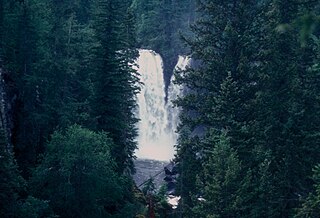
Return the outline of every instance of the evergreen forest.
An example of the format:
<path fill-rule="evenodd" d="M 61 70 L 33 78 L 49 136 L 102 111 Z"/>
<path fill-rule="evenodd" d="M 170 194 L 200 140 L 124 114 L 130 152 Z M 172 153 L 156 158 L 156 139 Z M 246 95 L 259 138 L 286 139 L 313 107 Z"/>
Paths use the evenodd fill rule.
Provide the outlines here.
<path fill-rule="evenodd" d="M 0 218 L 237 218 L 320 218 L 320 0 L 0 0 Z M 173 104 L 181 109 L 178 130 L 178 136 L 174 161 L 177 171 L 174 195 L 181 197 L 177 208 L 172 208 L 166 199 L 168 194 L 165 185 L 157 191 L 151 178 L 141 190 L 134 181 L 138 130 L 135 112 L 137 106 L 136 97 L 142 87 L 135 65 L 141 48 L 153 50 L 162 56 L 166 92 L 174 71 L 175 83 L 183 87 L 184 91 Z M 174 70 L 179 54 L 191 57 L 191 65 L 184 70 Z"/>

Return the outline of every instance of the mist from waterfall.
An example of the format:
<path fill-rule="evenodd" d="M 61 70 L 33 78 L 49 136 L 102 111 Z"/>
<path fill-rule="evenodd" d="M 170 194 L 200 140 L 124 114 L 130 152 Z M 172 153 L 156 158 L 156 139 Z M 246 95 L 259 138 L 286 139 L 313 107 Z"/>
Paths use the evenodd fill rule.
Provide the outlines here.
<path fill-rule="evenodd" d="M 139 57 L 137 61 L 138 71 L 140 74 L 140 79 L 143 84 L 141 88 L 141 92 L 137 95 L 137 104 L 138 102 L 137 116 L 140 120 L 138 127 L 139 135 L 137 140 L 138 142 L 138 148 L 136 152 L 138 158 L 159 160 L 163 160 L 167 161 L 173 158 L 175 153 L 174 148 L 177 138 L 176 129 L 179 118 L 179 108 L 173 108 L 171 101 L 176 99 L 177 95 L 182 94 L 182 88 L 176 85 L 171 82 L 168 88 L 168 103 L 165 102 L 165 86 L 163 76 L 163 62 L 160 55 L 151 50 L 140 50 L 139 52 Z M 180 68 L 184 69 L 189 62 L 189 58 L 180 56 L 176 69 Z"/>

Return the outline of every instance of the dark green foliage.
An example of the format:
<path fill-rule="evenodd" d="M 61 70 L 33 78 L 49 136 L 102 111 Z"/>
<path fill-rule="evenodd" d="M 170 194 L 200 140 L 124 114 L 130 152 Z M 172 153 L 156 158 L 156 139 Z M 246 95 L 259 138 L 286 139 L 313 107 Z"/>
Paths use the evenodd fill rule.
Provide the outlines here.
<path fill-rule="evenodd" d="M 135 94 L 139 91 L 137 74 L 129 65 L 133 64 L 138 54 L 135 48 L 134 40 L 131 36 L 135 34 L 132 26 L 134 21 L 130 9 L 128 5 L 130 1 L 121 1 L 99 0 L 96 5 L 96 18 L 95 22 L 96 30 L 96 35 L 101 45 L 97 50 L 97 54 L 95 64 L 96 69 L 95 78 L 95 91 L 92 104 L 93 106 L 92 114 L 96 122 L 94 127 L 98 130 L 103 130 L 109 132 L 115 143 L 115 147 L 112 150 L 112 154 L 115 158 L 120 171 L 133 171 L 133 166 L 132 160 L 136 147 L 135 138 L 137 134 L 135 124 L 137 120 L 134 116 L 133 111 L 136 105 L 135 98 Z"/>
<path fill-rule="evenodd" d="M 179 206 L 173 215 L 188 217 L 295 217 L 319 217 L 319 166 L 312 173 L 312 168 L 319 163 L 320 133 L 320 78 L 319 1 L 280 0 L 262 1 L 201 0 L 197 1 L 173 0 L 60 0 L 26 1 L 0 0 L 0 66 L 7 72 L 3 79 L 14 93 L 8 93 L 12 98 L 5 103 L 15 117 L 11 140 L 14 147 L 14 153 L 7 151 L 5 138 L 2 130 L 0 137 L 0 217 L 54 217 L 54 213 L 63 217 L 132 217 L 141 209 L 134 196 L 132 179 L 134 151 L 136 147 L 136 121 L 133 112 L 136 106 L 135 96 L 139 89 L 138 73 L 131 68 L 138 54 L 136 47 L 150 48 L 160 53 L 164 59 L 165 77 L 167 83 L 179 54 L 190 52 L 194 63 L 193 67 L 176 74 L 177 82 L 186 88 L 185 94 L 176 102 L 182 109 L 176 160 L 180 172 L 176 191 L 181 197 Z M 155 208 L 160 217 L 170 216 L 171 211 L 166 202 L 164 191 L 155 195 Z M 189 27 L 196 16 L 197 22 Z M 181 31 L 184 41 L 179 40 Z"/>
<path fill-rule="evenodd" d="M 315 218 L 320 216 L 320 166 L 318 165 L 314 168 L 313 173 L 314 171 L 313 179 L 315 183 L 314 188 L 315 188 L 315 192 L 310 193 L 303 203 L 301 208 L 299 208 L 297 213 L 295 217 L 298 218 Z"/>
<path fill-rule="evenodd" d="M 137 15 L 137 29 L 138 41 L 141 46 L 150 48 L 161 53 L 165 57 L 172 57 L 173 54 L 177 55 L 180 52 L 184 50 L 182 46 L 178 36 L 179 30 L 184 30 L 185 27 L 187 27 L 186 22 L 182 20 L 184 15 L 189 12 L 189 13 L 193 13 L 188 11 L 188 6 L 189 2 L 185 1 L 177 1 L 167 0 L 163 1 L 155 0 L 146 0 L 142 1 L 136 1 L 132 4 L 135 6 Z"/>
<path fill-rule="evenodd" d="M 24 218 L 44 218 L 42 217 L 50 218 L 59 217 L 55 215 L 54 215 L 49 205 L 49 202 L 47 201 L 40 200 L 36 198 L 32 197 L 29 196 L 27 199 L 22 202 L 19 203 L 17 213 L 19 214 L 15 217 Z"/>
<path fill-rule="evenodd" d="M 48 204 L 48 202 L 37 199 L 29 195 L 25 200 L 21 196 L 26 196 L 26 182 L 21 176 L 19 171 L 15 160 L 12 153 L 6 149 L 7 145 L 6 138 L 3 130 L 1 127 L 0 134 L 0 203 L 0 217 L 9 218 L 27 218 L 54 217 L 52 212 Z"/>
<path fill-rule="evenodd" d="M 78 126 L 72 126 L 63 133 L 59 132 L 54 133 L 51 140 L 46 147 L 46 152 L 40 165 L 35 170 L 31 182 L 31 188 L 36 196 L 44 200 L 48 200 L 50 205 L 56 213 L 62 217 L 104 217 L 110 214 L 118 213 L 117 202 L 122 198 L 124 178 L 115 173 L 116 165 L 110 154 L 113 143 L 111 139 L 104 133 L 98 134 Z"/>
<path fill-rule="evenodd" d="M 137 120 L 134 118 L 133 111 L 135 104 L 134 96 L 138 90 L 137 86 L 138 82 L 136 73 L 130 66 L 138 55 L 135 49 L 135 41 L 134 16 L 130 7 L 131 1 L 111 2 L 112 6 L 108 9 L 108 2 L 88 1 L 57 1 L 47 0 L 39 2 L 33 1 L 4 1 L 2 5 L 4 11 L 1 26 L 5 30 L 1 36 L 5 43 L 1 43 L 1 52 L 6 69 L 11 72 L 10 76 L 18 90 L 15 127 L 13 137 L 17 159 L 25 176 L 29 176 L 29 169 L 36 164 L 38 155 L 43 152 L 44 144 L 56 128 L 64 128 L 75 123 L 97 130 L 109 131 L 116 144 L 113 153 L 116 157 L 120 172 L 127 167 L 132 168 L 133 151 L 136 147 L 134 140 L 136 136 L 135 124 Z"/>
<path fill-rule="evenodd" d="M 4 45 L 3 40 L 4 42 L 3 36 L 4 27 L 3 29 L 4 22 L 3 20 L 4 18 L 4 2 L 2 1 L 0 1 L 0 63 L 2 62 L 3 50 L 3 43 Z"/>
<path fill-rule="evenodd" d="M 196 156 L 199 142 L 195 139 L 190 138 L 190 131 L 186 128 L 180 131 L 180 136 L 177 147 L 177 158 L 176 158 L 179 174 L 178 179 L 178 183 L 176 189 L 176 195 L 181 196 L 181 199 L 178 208 L 179 213 L 187 217 L 194 217 L 195 215 L 192 210 L 194 204 L 193 197 L 199 195 L 198 190 L 196 182 L 197 176 L 201 171 L 201 160 L 198 159 L 197 154 Z"/>
<path fill-rule="evenodd" d="M 97 47 L 99 43 L 94 40 L 94 33 L 88 20 L 90 7 L 89 2 L 75 1 L 58 2 L 49 0 L 45 1 L 4 1 L 4 29 L 3 62 L 18 90 L 18 104 L 16 108 L 16 120 L 13 138 L 18 162 L 23 170 L 24 174 L 28 174 L 28 168 L 32 167 L 36 162 L 37 155 L 42 152 L 44 143 L 57 126 L 64 127 L 74 123 L 86 125 L 92 122 L 90 118 L 89 98 L 92 94 L 92 87 L 91 78 L 92 72 L 93 48 Z"/>
<path fill-rule="evenodd" d="M 168 214 L 174 214 L 172 208 L 172 207 L 167 201 L 167 197 L 168 197 L 166 193 L 167 191 L 165 184 L 158 189 L 160 190 L 156 190 L 153 178 L 150 178 L 143 187 L 142 191 L 147 201 L 149 207 L 151 202 L 152 206 L 153 204 L 153 209 L 156 216 L 161 218 L 164 217 L 172 217 Z M 148 210 L 150 211 L 150 207 Z"/>
<path fill-rule="evenodd" d="M 190 129 L 189 136 L 182 132 L 182 138 L 190 138 L 187 143 L 178 143 L 178 161 L 190 166 L 190 170 L 181 173 L 186 175 L 182 177 L 180 183 L 189 185 L 185 189 L 190 188 L 193 196 L 199 196 L 204 192 L 203 188 L 194 188 L 196 175 L 203 175 L 202 171 L 195 172 L 191 166 L 200 162 L 204 166 L 208 166 L 210 162 L 205 150 L 212 150 L 215 144 L 210 138 L 218 138 L 224 131 L 232 149 L 236 149 L 240 159 L 245 166 L 254 165 L 248 146 L 253 146 L 249 141 L 253 137 L 250 131 L 250 123 L 252 122 L 254 105 L 249 104 L 253 101 L 255 86 L 254 70 L 250 63 L 253 53 L 249 44 L 252 39 L 250 32 L 254 29 L 250 26 L 255 13 L 256 5 L 252 2 L 242 2 L 238 4 L 234 2 L 206 1 L 200 1 L 198 5 L 199 15 L 197 23 L 192 27 L 195 37 L 185 39 L 192 51 L 192 57 L 199 62 L 199 68 L 188 69 L 180 75 L 177 75 L 177 82 L 186 86 L 191 90 L 176 103 L 183 107 L 181 131 L 185 129 Z M 198 202 L 187 200 L 191 198 L 184 196 L 181 202 L 185 202 L 185 215 L 192 217 L 187 210 Z M 245 177 L 246 173 L 239 169 L 239 174 Z M 210 135 L 206 134 L 206 129 L 210 129 Z M 217 215 L 221 215 L 225 211 L 219 211 Z M 234 210 L 240 211 L 239 207 Z"/>
<path fill-rule="evenodd" d="M 239 183 L 241 172 L 241 164 L 235 151 L 230 147 L 230 143 L 224 134 L 219 139 L 215 139 L 213 143 L 215 143 L 213 150 L 207 150 L 209 159 L 203 167 L 204 171 L 198 179 L 198 183 L 199 189 L 203 190 L 203 194 L 202 194 L 198 204 L 194 209 L 195 213 L 201 217 L 215 218 L 226 217 L 239 217 L 240 215 L 238 193 L 241 183 Z"/>
<path fill-rule="evenodd" d="M 145 195 L 150 194 L 154 194 L 156 190 L 155 187 L 154 181 L 153 178 L 149 178 L 145 184 L 144 185 L 142 189 L 143 194 Z"/>
<path fill-rule="evenodd" d="M 110 167 L 110 175 L 117 169 L 117 179 L 118 195 L 112 196 L 113 192 L 91 193 L 91 196 L 113 199 L 113 203 L 102 209 L 110 213 L 115 212 L 115 217 L 129 217 L 140 209 L 136 202 L 132 192 L 133 182 L 129 174 L 125 170 L 133 168 L 132 160 L 134 156 L 136 129 L 135 124 L 137 120 L 134 116 L 133 111 L 135 104 L 134 96 L 139 91 L 137 74 L 131 67 L 137 57 L 133 11 L 130 7 L 132 1 L 96 1 L 88 0 L 56 1 L 50 0 L 38 1 L 34 0 L 26 1 L 20 1 L 2 0 L 0 4 L 0 54 L 1 62 L 8 73 L 8 80 L 13 84 L 17 94 L 13 100 L 18 104 L 8 103 L 14 114 L 14 126 L 11 139 L 14 146 L 17 162 L 24 178 L 28 180 L 31 175 L 31 170 L 41 163 L 37 169 L 46 164 L 41 162 L 41 156 L 48 157 L 45 145 L 54 131 L 58 129 L 64 130 L 75 123 L 94 130 L 110 131 L 109 137 L 114 141 L 108 149 L 115 160 L 114 166 Z M 24 194 L 20 203 L 21 212 L 25 217 L 45 213 L 48 203 Z M 98 208 L 102 208 L 109 203 L 104 202 L 103 207 L 100 203 Z M 127 173 L 126 177 L 121 176 L 123 172 Z M 57 199 L 54 211 L 59 203 Z M 112 185 L 105 183 L 111 189 Z M 96 209 L 91 213 L 98 213 Z"/>
<path fill-rule="evenodd" d="M 169 217 L 174 217 L 175 212 L 172 208 L 172 204 L 171 206 L 168 202 L 168 197 L 166 193 L 166 187 L 164 186 L 162 186 L 154 196 L 155 210 L 156 217 L 162 218 Z"/>
<path fill-rule="evenodd" d="M 25 182 L 19 174 L 19 172 L 16 163 L 14 162 L 13 155 L 8 151 L 6 149 L 7 144 L 3 129 L 1 127 L 0 136 L 0 203 L 1 201 L 0 208 L 0 217 L 14 217 L 16 211 L 18 207 L 17 203 L 18 203 L 19 192 L 21 192 L 25 186 Z"/>
<path fill-rule="evenodd" d="M 189 27 L 192 22 L 193 22 L 195 14 L 195 1 L 185 0 L 133 0 L 132 6 L 135 11 L 137 19 L 136 25 L 137 33 L 137 39 L 139 47 L 151 49 L 161 54 L 164 62 L 164 76 L 167 86 L 172 74 L 175 63 L 176 65 L 178 55 L 185 54 L 187 50 L 180 38 L 180 33 L 190 34 Z"/>
<path fill-rule="evenodd" d="M 219 137 L 223 131 L 229 139 L 230 147 L 236 151 L 242 166 L 239 172 L 238 183 L 230 186 L 236 189 L 237 203 L 233 204 L 236 217 L 293 217 L 294 208 L 298 206 L 300 196 L 304 196 L 312 189 L 311 168 L 319 161 L 319 99 L 315 93 L 319 93 L 318 86 L 319 82 L 318 65 L 319 61 L 316 25 L 306 23 L 307 17 L 303 17 L 306 12 L 316 8 L 316 2 L 310 1 L 301 4 L 296 1 L 263 1 L 259 2 L 237 1 L 198 1 L 199 19 L 192 28 L 195 37 L 185 39 L 192 51 L 192 58 L 198 62 L 198 66 L 179 73 L 177 82 L 187 87 L 189 91 L 176 102 L 184 108 L 180 130 L 180 138 L 189 138 L 189 142 L 180 141 L 178 145 L 178 161 L 182 164 L 185 158 L 190 166 L 198 162 L 194 157 L 191 164 L 189 149 L 205 167 L 197 175 L 205 175 L 206 170 L 215 165 L 205 151 L 214 149 L 216 143 L 210 143 L 212 137 Z M 199 186 L 194 190 L 194 172 L 182 169 L 180 182 L 189 184 L 190 189 L 194 196 L 200 195 L 206 191 L 205 186 Z M 183 195 L 182 202 L 188 202 L 183 208 L 194 207 L 195 201 L 185 201 L 190 197 Z M 218 217 L 228 213 L 228 206 L 215 213 Z M 295 27 L 300 16 L 306 30 Z M 306 34 L 310 36 L 301 46 L 301 34 Z M 190 129 L 190 134 L 186 137 L 184 132 L 185 128 Z M 218 202 L 220 196 L 209 195 Z M 215 177 L 207 179 L 209 183 L 215 181 Z M 206 217 L 205 211 L 201 216 Z"/>
<path fill-rule="evenodd" d="M 303 9 L 294 4 L 289 8 L 284 6 L 284 3 L 276 1 L 269 5 L 270 12 L 265 16 L 269 19 L 265 21 L 266 30 L 265 35 L 265 40 L 266 44 L 261 43 L 261 51 L 259 59 L 264 60 L 259 73 L 261 80 L 257 100 L 259 105 L 256 123 L 256 131 L 261 133 L 257 136 L 259 144 L 261 143 L 264 149 L 270 149 L 273 157 L 270 167 L 274 175 L 273 183 L 276 188 L 273 203 L 269 205 L 274 208 L 280 216 L 288 217 L 293 215 L 292 208 L 296 207 L 298 203 L 299 195 L 305 195 L 306 190 L 310 190 L 312 182 L 308 179 L 312 174 L 311 169 L 318 161 L 319 138 L 317 136 L 319 122 L 318 115 L 319 100 L 311 93 L 318 92 L 316 86 L 311 85 L 311 80 L 318 81 L 318 77 L 309 70 L 318 59 L 314 51 L 315 45 L 311 42 L 303 48 L 300 47 L 299 35 L 295 29 L 285 31 L 281 31 L 275 27 L 283 23 L 290 23 L 300 15 Z"/>

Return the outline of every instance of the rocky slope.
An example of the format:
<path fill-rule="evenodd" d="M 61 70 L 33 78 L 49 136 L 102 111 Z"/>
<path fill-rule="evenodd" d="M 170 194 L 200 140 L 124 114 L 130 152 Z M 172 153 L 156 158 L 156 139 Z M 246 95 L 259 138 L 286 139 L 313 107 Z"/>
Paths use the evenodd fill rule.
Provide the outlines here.
<path fill-rule="evenodd" d="M 133 177 L 136 183 L 139 188 L 142 188 L 143 186 L 142 184 L 146 181 L 151 177 L 153 177 L 157 189 L 161 187 L 164 183 L 164 180 L 163 180 L 165 176 L 164 171 L 164 167 L 168 165 L 170 163 L 169 162 L 153 160 L 145 159 L 138 159 L 136 160 L 135 161 L 136 173 Z"/>

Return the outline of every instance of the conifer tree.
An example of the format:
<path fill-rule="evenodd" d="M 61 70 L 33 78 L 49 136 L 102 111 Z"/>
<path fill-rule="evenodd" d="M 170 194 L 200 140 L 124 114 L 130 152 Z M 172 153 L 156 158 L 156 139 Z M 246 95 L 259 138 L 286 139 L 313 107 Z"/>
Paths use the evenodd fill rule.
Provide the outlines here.
<path fill-rule="evenodd" d="M 115 143 L 112 153 L 116 160 L 120 171 L 133 168 L 132 160 L 134 151 L 136 147 L 136 143 L 134 139 L 136 135 L 136 131 L 135 124 L 137 120 L 132 113 L 136 104 L 134 96 L 138 90 L 138 81 L 136 72 L 129 66 L 133 63 L 137 56 L 132 39 L 134 29 L 132 29 L 132 15 L 128 6 L 128 1 L 119 1 L 99 0 L 97 6 L 96 34 L 101 45 L 97 50 L 96 74 L 94 106 L 93 114 L 96 119 L 96 129 L 109 132 Z"/>
<path fill-rule="evenodd" d="M 203 1 L 199 1 L 198 6 L 199 19 L 192 28 L 195 35 L 194 39 L 185 38 L 185 40 L 191 48 L 191 57 L 200 64 L 199 66 L 188 69 L 177 76 L 177 81 L 189 89 L 186 95 L 180 98 L 176 103 L 183 108 L 181 130 L 185 127 L 191 129 L 191 135 L 200 135 L 202 138 L 198 144 L 194 155 L 197 155 L 204 166 L 208 166 L 208 155 L 204 151 L 213 149 L 215 143 L 209 143 L 211 137 L 219 137 L 224 130 L 228 138 L 229 136 L 231 148 L 237 150 L 240 159 L 246 167 L 253 164 L 250 150 L 254 147 L 251 141 L 253 137 L 249 130 L 253 117 L 253 101 L 255 94 L 255 78 L 253 66 L 253 48 L 250 44 L 254 37 L 254 29 L 251 25 L 251 19 L 256 15 L 254 10 L 258 8 L 254 2 L 242 1 L 237 2 Z M 179 153 L 180 148 L 178 144 L 178 157 L 181 162 L 186 157 L 183 152 Z M 246 171 L 242 171 L 242 176 L 246 176 Z M 202 192 L 201 188 L 198 192 Z"/>
<path fill-rule="evenodd" d="M 19 36 L 19 41 L 25 48 L 28 53 L 21 53 L 21 63 L 18 62 L 17 67 L 12 69 L 12 72 L 20 72 L 20 77 L 13 78 L 18 90 L 18 99 L 16 125 L 13 139 L 16 146 L 16 152 L 17 158 L 25 174 L 36 163 L 37 157 L 43 150 L 44 144 L 52 132 L 58 127 L 65 128 L 69 125 L 76 123 L 86 125 L 90 122 L 89 113 L 89 96 L 92 95 L 92 85 L 90 81 L 90 73 L 92 74 L 93 47 L 97 46 L 94 37 L 93 29 L 90 27 L 88 11 L 82 9 L 91 6 L 77 1 L 53 1 L 47 0 L 42 2 L 34 1 L 23 1 L 23 17 L 21 19 L 26 23 L 25 32 L 21 32 Z"/>
<path fill-rule="evenodd" d="M 192 210 L 195 204 L 194 200 L 194 196 L 198 196 L 199 192 L 196 183 L 197 177 L 201 172 L 201 161 L 197 158 L 198 143 L 199 143 L 197 139 L 190 137 L 191 133 L 189 129 L 185 128 L 180 131 L 180 136 L 178 140 L 177 149 L 177 154 L 176 159 L 178 171 L 180 172 L 177 180 L 176 195 L 181 196 L 178 207 L 177 212 L 180 216 L 191 217 L 189 218 L 196 216 Z"/>
<path fill-rule="evenodd" d="M 203 192 L 202 199 L 198 199 L 198 204 L 194 209 L 197 215 L 201 217 L 213 218 L 228 217 L 240 217 L 240 208 L 238 204 L 238 193 L 240 186 L 239 182 L 241 174 L 241 164 L 238 158 L 236 151 L 230 147 L 230 143 L 226 135 L 222 135 L 217 139 L 213 139 L 214 143 L 213 150 L 208 151 L 209 160 L 203 166 L 204 171 L 203 173 L 203 177 L 199 179 L 199 184 L 200 188 Z"/>
<path fill-rule="evenodd" d="M 0 206 L 0 217 L 14 217 L 17 209 L 18 209 L 18 202 L 19 192 L 23 190 L 23 186 L 25 185 L 25 182 L 20 175 L 16 164 L 14 161 L 12 153 L 6 149 L 7 145 L 5 134 L 3 129 L 1 127 L 0 136 L 0 194 L 0 201 L 2 202 Z"/>
<path fill-rule="evenodd" d="M 302 47 L 299 38 L 299 32 L 291 26 L 304 10 L 311 10 L 316 3 L 310 1 L 302 4 L 290 1 L 264 1 L 253 3 L 241 1 L 236 2 L 199 1 L 199 20 L 193 27 L 195 39 L 185 39 L 191 48 L 193 58 L 199 62 L 199 67 L 187 70 L 178 76 L 178 81 L 187 87 L 190 91 L 176 103 L 184 108 L 181 129 L 186 126 L 191 128 L 191 135 L 195 135 L 201 127 L 205 135 L 198 145 L 197 153 L 202 158 L 201 162 L 208 163 L 207 155 L 203 152 L 212 146 L 206 142 L 206 129 L 211 129 L 215 135 L 219 136 L 223 130 L 227 130 L 227 135 L 230 139 L 230 146 L 237 151 L 242 164 L 242 191 L 247 190 L 247 199 L 242 199 L 254 205 L 247 213 L 257 217 L 289 217 L 293 215 L 293 209 L 298 203 L 298 196 L 303 196 L 306 190 L 310 190 L 312 182 L 308 178 L 311 174 L 312 165 L 316 164 L 318 152 L 318 122 L 317 109 L 319 101 L 312 93 L 316 93 L 317 88 L 309 82 L 318 80 L 313 66 L 318 60 L 315 50 L 317 46 L 311 40 Z M 183 153 L 178 153 L 179 158 L 183 160 Z"/>
<path fill-rule="evenodd" d="M 320 216 L 320 167 L 318 164 L 314 169 L 313 179 L 315 183 L 314 188 L 315 188 L 315 192 L 310 193 L 306 199 L 304 201 L 301 207 L 297 210 L 297 214 L 294 216 L 297 218 L 315 218 Z"/>
<path fill-rule="evenodd" d="M 319 141 L 319 137 L 314 137 L 311 142 L 307 139 L 318 132 L 318 122 L 316 110 L 312 112 L 318 106 L 319 100 L 313 99 L 314 104 L 307 103 L 309 97 L 301 97 L 308 93 L 314 93 L 315 87 L 309 85 L 308 78 L 313 77 L 309 70 L 313 63 L 316 57 L 309 44 L 302 50 L 297 30 L 288 27 L 308 6 L 286 1 L 274 1 L 267 5 L 264 21 L 265 30 L 263 40 L 261 44 L 259 57 L 261 65 L 259 68 L 259 77 L 261 78 L 258 84 L 260 90 L 257 96 L 257 113 L 255 126 L 255 130 L 257 134 L 257 142 L 266 150 L 270 150 L 273 157 L 270 168 L 274 175 L 272 183 L 276 190 L 274 190 L 275 195 L 272 203 L 268 205 L 277 212 L 277 216 L 286 217 L 293 216 L 294 211 L 292 209 L 297 206 L 300 195 L 304 195 L 306 190 L 311 189 L 311 181 L 308 179 L 300 179 L 310 177 L 312 165 L 315 165 L 319 157 L 315 157 L 319 154 L 311 151 L 313 149 L 318 150 Z M 308 155 L 310 151 L 313 155 Z"/>

